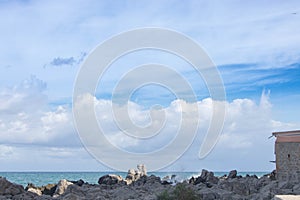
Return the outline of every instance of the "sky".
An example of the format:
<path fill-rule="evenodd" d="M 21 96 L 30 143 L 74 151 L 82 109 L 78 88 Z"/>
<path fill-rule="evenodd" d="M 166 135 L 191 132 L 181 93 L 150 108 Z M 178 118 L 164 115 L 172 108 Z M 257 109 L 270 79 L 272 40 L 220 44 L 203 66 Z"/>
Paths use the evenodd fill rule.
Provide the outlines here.
<path fill-rule="evenodd" d="M 213 102 L 204 81 L 189 64 L 177 56 L 166 52 L 154 50 L 137 51 L 124 56 L 114 62 L 103 76 L 93 96 L 98 123 L 102 125 L 108 140 L 120 148 L 132 152 L 147 152 L 163 147 L 170 139 L 174 138 L 179 119 L 178 110 L 189 113 L 190 120 L 194 119 L 196 113 L 192 106 L 198 106 L 200 124 L 194 141 L 188 150 L 177 161 L 161 170 L 168 171 L 199 171 L 203 168 L 215 171 L 227 171 L 233 169 L 241 171 L 272 171 L 276 166 L 269 161 L 275 160 L 274 153 L 274 138 L 268 138 L 273 131 L 296 130 L 300 129 L 300 116 L 298 112 L 300 104 L 300 1 L 213 1 L 175 1 L 140 1 L 136 0 L 98 1 L 8 1 L 2 0 L 0 5 L 0 171 L 108 171 L 112 170 L 89 154 L 81 142 L 75 126 L 72 108 L 72 95 L 77 75 L 84 61 L 97 46 L 109 38 L 122 32 L 138 28 L 149 27 L 167 28 L 184 34 L 199 44 L 206 52 L 217 67 L 224 84 L 227 99 L 223 102 L 226 108 L 226 117 L 221 135 L 216 145 L 209 155 L 203 159 L 198 158 L 199 148 L 210 122 Z M 132 120 L 141 125 L 149 123 L 149 109 L 154 105 L 161 105 L 167 118 L 162 136 L 144 143 L 129 137 L 116 128 L 111 111 L 112 102 L 111 97 L 114 86 L 126 72 L 134 67 L 147 63 L 161 63 L 173 67 L 188 81 L 198 97 L 195 102 L 186 102 L 158 85 L 149 85 L 140 88 L 133 93 L 128 103 Z M 120 114 L 123 108 L 118 107 Z"/>

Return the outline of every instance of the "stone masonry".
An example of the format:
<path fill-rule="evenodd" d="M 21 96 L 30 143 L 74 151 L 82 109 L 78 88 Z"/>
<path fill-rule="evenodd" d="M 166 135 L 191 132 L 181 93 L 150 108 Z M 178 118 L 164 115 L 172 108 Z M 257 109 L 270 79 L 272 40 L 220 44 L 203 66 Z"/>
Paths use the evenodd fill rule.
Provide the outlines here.
<path fill-rule="evenodd" d="M 277 137 L 276 138 L 275 147 L 276 161 L 276 175 L 278 180 L 281 181 L 300 182 L 300 130 L 296 131 L 276 132 L 272 134 Z"/>

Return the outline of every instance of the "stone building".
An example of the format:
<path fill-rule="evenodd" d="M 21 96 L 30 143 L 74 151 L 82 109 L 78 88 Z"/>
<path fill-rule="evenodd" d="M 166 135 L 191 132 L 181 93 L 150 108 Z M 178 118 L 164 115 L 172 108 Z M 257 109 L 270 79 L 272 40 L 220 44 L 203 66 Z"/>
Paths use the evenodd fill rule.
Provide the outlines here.
<path fill-rule="evenodd" d="M 276 175 L 278 180 L 281 181 L 290 181 L 294 182 L 295 181 L 299 182 L 300 180 L 300 130 L 296 131 L 275 132 L 271 134 L 276 137 L 275 147 L 276 163 Z"/>

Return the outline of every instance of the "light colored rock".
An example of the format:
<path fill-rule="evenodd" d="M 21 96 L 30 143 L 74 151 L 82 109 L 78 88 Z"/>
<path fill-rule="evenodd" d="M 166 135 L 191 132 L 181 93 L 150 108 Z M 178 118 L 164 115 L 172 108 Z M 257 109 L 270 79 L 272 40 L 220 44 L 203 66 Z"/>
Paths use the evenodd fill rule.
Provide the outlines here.
<path fill-rule="evenodd" d="M 138 165 L 137 166 L 137 170 L 133 169 L 129 169 L 125 180 L 126 184 L 128 185 L 140 179 L 141 177 L 146 176 L 147 176 L 147 173 L 146 168 L 144 164 L 140 164 Z"/>
<path fill-rule="evenodd" d="M 274 198 L 274 200 L 300 200 L 300 195 L 275 195 Z"/>
<path fill-rule="evenodd" d="M 28 188 L 28 190 L 26 191 L 34 193 L 40 196 L 42 195 L 42 191 L 36 188 Z"/>
<path fill-rule="evenodd" d="M 128 175 L 135 175 L 136 172 L 135 169 L 129 169 L 128 171 Z"/>
<path fill-rule="evenodd" d="M 136 177 L 136 171 L 133 169 L 129 169 L 127 174 L 126 179 L 127 180 L 133 182 L 131 181 L 135 181 Z"/>
<path fill-rule="evenodd" d="M 58 196 L 63 194 L 68 187 L 68 186 L 74 184 L 70 182 L 65 179 L 63 179 L 58 182 L 54 195 L 52 196 L 54 197 L 58 197 Z"/>
<path fill-rule="evenodd" d="M 138 165 L 137 166 L 138 172 L 140 175 L 141 176 L 147 176 L 147 172 L 146 167 L 144 164 L 140 164 Z"/>

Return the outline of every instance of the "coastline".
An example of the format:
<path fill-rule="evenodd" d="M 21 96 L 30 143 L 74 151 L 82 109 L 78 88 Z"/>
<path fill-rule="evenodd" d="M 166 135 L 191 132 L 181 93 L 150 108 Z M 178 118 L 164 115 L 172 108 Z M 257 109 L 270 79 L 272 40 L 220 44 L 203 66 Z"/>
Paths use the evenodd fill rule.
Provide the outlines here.
<path fill-rule="evenodd" d="M 97 177 L 99 183 L 89 183 L 85 180 L 69 180 L 63 179 L 55 183 L 49 183 L 43 186 L 39 185 L 29 184 L 25 187 L 21 185 L 11 182 L 4 178 L 0 178 L 0 199 L 117 199 L 121 200 L 130 199 L 146 199 L 151 200 L 172 198 L 181 199 L 173 196 L 179 195 L 177 190 L 180 190 L 180 195 L 191 195 L 186 199 L 272 199 L 276 195 L 282 195 L 287 194 L 300 195 L 300 183 L 280 182 L 276 179 L 275 171 L 260 177 L 256 175 L 249 175 L 241 176 L 235 169 L 223 176 L 218 176 L 214 173 L 203 169 L 198 175 L 178 182 L 174 176 L 161 177 L 154 175 L 148 175 L 136 170 L 130 169 L 125 177 L 115 174 L 110 174 L 105 171 L 106 175 Z"/>
<path fill-rule="evenodd" d="M 99 177 L 109 174 L 117 174 L 125 179 L 127 175 L 127 172 L 111 171 L 12 171 L 8 172 L 2 171 L 4 172 L 0 172 L 0 176 L 4 177 L 11 182 L 25 186 L 29 183 L 33 183 L 35 185 L 40 186 L 45 185 L 51 183 L 58 183 L 58 181 L 62 179 L 73 180 L 77 180 L 81 179 L 91 184 L 97 184 Z M 201 175 L 201 171 L 199 172 L 194 171 L 194 172 L 167 171 L 166 171 L 160 172 L 148 172 L 148 175 L 154 175 L 160 177 L 161 179 L 168 176 L 176 175 L 176 180 L 179 182 L 189 179 L 193 176 L 195 177 Z M 261 177 L 269 172 L 266 171 L 256 172 L 255 171 L 243 172 L 238 171 L 237 175 L 246 176 L 247 174 L 252 175 L 256 175 L 257 177 Z M 220 177 L 229 172 L 223 171 L 218 171 L 213 173 L 215 176 Z"/>

